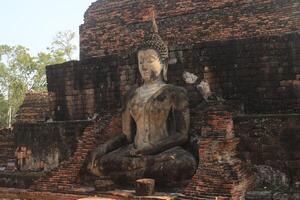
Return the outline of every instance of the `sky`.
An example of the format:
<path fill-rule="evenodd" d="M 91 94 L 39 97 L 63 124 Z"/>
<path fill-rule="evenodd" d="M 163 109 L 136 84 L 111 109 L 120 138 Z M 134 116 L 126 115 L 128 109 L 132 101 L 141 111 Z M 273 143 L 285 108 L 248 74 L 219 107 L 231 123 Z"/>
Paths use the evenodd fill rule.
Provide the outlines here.
<path fill-rule="evenodd" d="M 56 34 L 60 31 L 70 30 L 76 33 L 76 38 L 74 42 L 78 48 L 79 46 L 79 27 L 83 22 L 83 17 L 85 12 L 94 0 L 0 0 L 0 44 L 15 45 L 22 45 L 30 49 L 30 52 L 34 55 L 41 51 L 46 51 L 46 47 L 50 45 Z M 76 60 L 79 56 L 79 51 L 77 48 L 77 52 L 73 55 Z"/>

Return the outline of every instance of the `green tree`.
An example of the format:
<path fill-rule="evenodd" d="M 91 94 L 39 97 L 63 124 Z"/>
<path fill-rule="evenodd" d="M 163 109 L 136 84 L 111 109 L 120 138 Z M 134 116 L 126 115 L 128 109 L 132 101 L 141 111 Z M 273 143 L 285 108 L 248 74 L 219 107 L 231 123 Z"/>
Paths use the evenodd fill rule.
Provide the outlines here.
<path fill-rule="evenodd" d="M 8 111 L 9 109 L 8 115 L 13 116 L 17 111 L 17 109 L 23 101 L 25 93 L 32 83 L 32 77 L 34 70 L 35 66 L 34 57 L 31 56 L 28 49 L 22 46 L 18 45 L 16 46 L 0 45 L 0 84 L 1 82 L 0 90 L 2 93 L 2 95 L 6 97 L 7 101 Z M 11 117 L 8 116 L 10 121 Z"/>
<path fill-rule="evenodd" d="M 5 100 L 4 96 L 0 94 L 0 128 L 5 127 L 7 126 L 8 120 L 8 105 L 7 100 Z"/>
<path fill-rule="evenodd" d="M 69 31 L 64 32 L 59 32 L 56 36 L 54 40 L 48 48 L 46 52 L 41 52 L 36 56 L 31 55 L 28 48 L 20 45 L 14 46 L 0 45 L 0 115 L 1 113 L 0 121 L 0 125 L 8 122 L 8 119 L 12 119 L 7 115 L 15 116 L 16 112 L 23 101 L 26 93 L 28 90 L 41 91 L 46 91 L 46 66 L 48 65 L 61 63 L 72 59 L 72 55 L 77 47 L 71 43 L 76 34 Z"/>
<path fill-rule="evenodd" d="M 62 31 L 58 32 L 54 38 L 50 46 L 51 47 L 47 47 L 47 52 L 40 52 L 36 58 L 36 70 L 33 80 L 34 78 L 34 82 L 32 88 L 32 89 L 36 91 L 46 91 L 46 83 L 47 85 L 46 78 L 46 66 L 49 65 L 61 63 L 72 60 L 74 53 L 77 48 L 73 43 L 74 38 L 75 40 L 75 33 L 69 30 L 67 31 Z"/>
<path fill-rule="evenodd" d="M 66 60 L 71 60 L 73 56 L 74 52 L 77 48 L 76 45 L 73 44 L 73 41 L 75 37 L 75 33 L 69 30 L 67 31 L 61 31 L 57 33 L 49 49 L 54 58 L 63 58 Z"/>

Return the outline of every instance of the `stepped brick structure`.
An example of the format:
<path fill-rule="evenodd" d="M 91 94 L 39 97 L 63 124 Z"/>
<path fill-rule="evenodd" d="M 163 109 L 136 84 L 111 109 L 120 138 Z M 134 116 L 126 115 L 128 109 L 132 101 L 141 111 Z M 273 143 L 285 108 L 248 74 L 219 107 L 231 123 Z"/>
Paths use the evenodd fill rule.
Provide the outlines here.
<path fill-rule="evenodd" d="M 83 134 L 78 140 L 76 150 L 73 155 L 70 159 L 62 163 L 56 168 L 52 170 L 44 176 L 40 177 L 31 187 L 32 189 L 40 191 L 51 191 L 58 192 L 56 191 L 64 192 L 69 191 L 77 187 L 80 182 L 80 170 L 86 171 L 83 169 L 85 161 L 88 157 L 88 153 L 90 152 L 100 144 L 105 142 L 110 138 L 120 133 L 120 129 L 118 127 L 118 122 L 117 118 L 113 116 L 113 113 L 105 114 L 103 113 L 100 118 L 93 122 L 84 129 Z"/>
<path fill-rule="evenodd" d="M 16 115 L 16 121 L 20 123 L 27 123 L 40 121 L 44 122 L 45 121 L 51 117 L 50 106 L 52 102 L 50 101 L 52 100 L 51 95 L 47 93 L 42 93 L 30 92 L 25 95 L 25 96 L 24 100 L 18 111 Z"/>
<path fill-rule="evenodd" d="M 218 103 L 210 102 L 207 108 L 204 112 L 204 123 L 201 130 L 201 135 L 199 139 L 199 164 L 198 169 L 192 179 L 192 180 L 184 190 L 186 195 L 185 199 L 201 199 L 205 200 L 224 199 L 245 199 L 245 193 L 249 187 L 253 184 L 253 177 L 244 162 L 237 158 L 237 144 L 239 143 L 239 139 L 234 136 L 232 114 L 226 105 L 222 105 L 222 103 Z"/>

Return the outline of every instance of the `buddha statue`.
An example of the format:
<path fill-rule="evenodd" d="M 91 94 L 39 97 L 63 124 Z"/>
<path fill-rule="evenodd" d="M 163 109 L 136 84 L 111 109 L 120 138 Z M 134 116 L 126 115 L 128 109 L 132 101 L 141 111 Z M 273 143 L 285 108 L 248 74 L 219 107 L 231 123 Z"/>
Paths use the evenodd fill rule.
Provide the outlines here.
<path fill-rule="evenodd" d="M 122 119 L 122 129 L 123 133 L 96 148 L 91 155 L 91 160 L 88 166 L 89 171 L 97 176 L 108 176 L 116 183 L 123 184 L 134 183 L 136 179 L 143 178 L 153 178 L 159 185 L 170 185 L 183 182 L 191 178 L 196 169 L 196 162 L 194 156 L 189 152 L 181 147 L 188 142 L 189 119 L 189 107 L 186 89 L 165 83 L 167 79 L 168 59 L 168 49 L 166 45 L 158 34 L 158 30 L 154 16 L 151 33 L 145 37 L 144 42 L 139 46 L 137 55 L 139 71 L 143 80 L 142 86 L 128 92 L 125 96 L 123 104 Z"/>

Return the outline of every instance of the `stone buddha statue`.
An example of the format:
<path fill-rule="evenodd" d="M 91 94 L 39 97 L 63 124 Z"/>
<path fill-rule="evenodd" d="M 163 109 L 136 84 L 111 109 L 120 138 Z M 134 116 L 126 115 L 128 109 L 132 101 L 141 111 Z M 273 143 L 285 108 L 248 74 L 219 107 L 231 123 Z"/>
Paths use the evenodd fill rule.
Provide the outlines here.
<path fill-rule="evenodd" d="M 143 80 L 142 86 L 130 91 L 125 95 L 122 116 L 122 127 L 123 133 L 96 148 L 91 155 L 91 161 L 88 167 L 89 171 L 98 176 L 109 176 L 116 183 L 124 184 L 131 183 L 140 178 L 154 178 L 158 184 L 165 185 L 180 183 L 191 178 L 196 169 L 196 162 L 194 156 L 190 153 L 182 148 L 181 146 L 188 142 L 189 117 L 189 107 L 186 89 L 165 83 L 167 76 L 168 48 L 158 34 L 157 25 L 153 16 L 152 31 L 145 39 L 138 49 L 137 57 L 139 70 Z"/>

